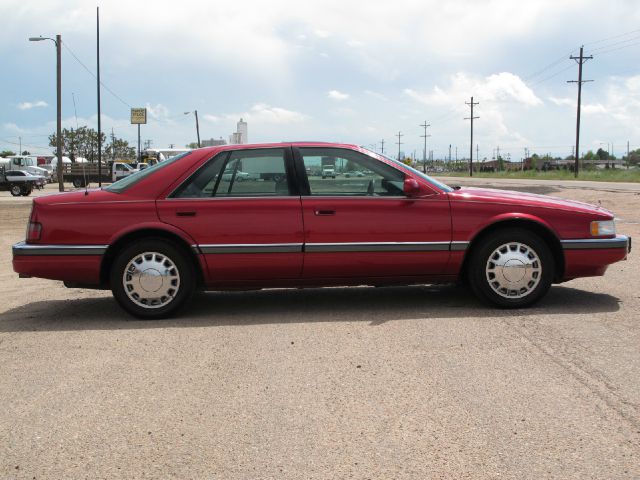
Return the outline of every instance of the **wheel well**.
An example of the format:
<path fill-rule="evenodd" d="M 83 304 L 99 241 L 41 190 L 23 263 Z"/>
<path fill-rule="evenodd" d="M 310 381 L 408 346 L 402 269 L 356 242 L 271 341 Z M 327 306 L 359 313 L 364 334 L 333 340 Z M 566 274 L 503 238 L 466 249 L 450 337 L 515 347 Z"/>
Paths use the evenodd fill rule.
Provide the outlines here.
<path fill-rule="evenodd" d="M 147 238 L 161 238 L 169 241 L 184 252 L 187 258 L 192 262 L 196 276 L 196 282 L 199 287 L 205 284 L 202 270 L 196 254 L 194 253 L 189 244 L 180 237 L 170 232 L 159 229 L 144 229 L 129 233 L 120 238 L 113 244 L 109 246 L 103 257 L 100 273 L 100 281 L 101 285 L 108 286 L 111 267 L 118 253 L 125 247 L 129 245 L 134 241 Z"/>
<path fill-rule="evenodd" d="M 461 270 L 461 275 L 466 278 L 469 260 L 472 256 L 476 247 L 481 243 L 484 238 L 500 230 L 507 228 L 518 228 L 528 230 L 536 234 L 543 239 L 550 249 L 553 255 L 555 263 L 555 269 L 554 282 L 558 282 L 563 278 L 564 272 L 564 255 L 560 241 L 553 232 L 543 225 L 532 220 L 518 219 L 511 219 L 498 222 L 487 227 L 476 235 L 472 240 L 466 252 Z"/>

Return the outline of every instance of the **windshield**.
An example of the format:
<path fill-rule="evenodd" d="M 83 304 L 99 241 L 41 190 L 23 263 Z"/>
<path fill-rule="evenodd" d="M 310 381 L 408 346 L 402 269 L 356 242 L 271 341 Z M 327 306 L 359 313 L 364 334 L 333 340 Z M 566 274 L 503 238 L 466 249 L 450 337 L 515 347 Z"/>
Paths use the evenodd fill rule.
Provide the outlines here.
<path fill-rule="evenodd" d="M 191 152 L 186 152 L 184 153 L 173 157 L 168 160 L 161 162 L 132 174 L 121 179 L 104 188 L 104 190 L 115 193 L 121 193 L 133 185 L 134 185 L 143 179 L 168 165 L 173 163 L 189 154 Z"/>
<path fill-rule="evenodd" d="M 374 155 L 382 157 L 388 160 L 397 165 L 399 165 L 410 171 L 414 174 L 427 181 L 441 190 L 448 192 L 452 192 L 453 188 L 443 183 L 438 181 L 422 172 L 398 160 L 389 157 L 383 154 L 377 153 L 362 147 L 363 148 Z"/>

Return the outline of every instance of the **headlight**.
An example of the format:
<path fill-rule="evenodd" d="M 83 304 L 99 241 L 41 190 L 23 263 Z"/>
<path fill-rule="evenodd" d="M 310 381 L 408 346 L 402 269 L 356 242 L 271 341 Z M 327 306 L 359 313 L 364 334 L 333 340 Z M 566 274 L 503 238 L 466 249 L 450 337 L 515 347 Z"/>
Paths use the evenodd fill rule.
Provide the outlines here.
<path fill-rule="evenodd" d="M 615 223 L 612 219 L 608 221 L 595 221 L 591 222 L 590 227 L 590 231 L 592 236 L 602 236 L 615 235 L 616 233 Z"/>

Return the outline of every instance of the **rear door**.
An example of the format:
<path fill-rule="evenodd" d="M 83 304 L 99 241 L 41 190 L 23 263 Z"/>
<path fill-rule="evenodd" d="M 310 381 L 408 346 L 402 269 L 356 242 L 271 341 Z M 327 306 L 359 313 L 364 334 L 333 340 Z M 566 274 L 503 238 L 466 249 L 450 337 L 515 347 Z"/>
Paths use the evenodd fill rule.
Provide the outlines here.
<path fill-rule="evenodd" d="M 161 220 L 182 229 L 191 235 L 197 243 L 197 248 L 205 257 L 208 268 L 208 283 L 212 284 L 271 279 L 294 279 L 300 277 L 302 268 L 303 225 L 300 199 L 292 174 L 293 170 L 291 148 L 264 148 L 224 151 L 210 159 L 166 198 L 157 202 Z"/>
<path fill-rule="evenodd" d="M 377 159 L 354 150 L 328 147 L 301 147 L 295 150 L 299 168 L 307 174 L 309 190 L 302 197 L 305 238 L 304 277 L 309 278 L 332 277 L 357 277 L 361 278 L 436 275 L 444 273 L 450 254 L 451 228 L 450 209 L 447 196 L 433 188 L 433 194 L 420 198 L 408 198 L 403 191 L 405 172 Z M 335 170 L 335 179 L 323 174 L 329 167 Z"/>

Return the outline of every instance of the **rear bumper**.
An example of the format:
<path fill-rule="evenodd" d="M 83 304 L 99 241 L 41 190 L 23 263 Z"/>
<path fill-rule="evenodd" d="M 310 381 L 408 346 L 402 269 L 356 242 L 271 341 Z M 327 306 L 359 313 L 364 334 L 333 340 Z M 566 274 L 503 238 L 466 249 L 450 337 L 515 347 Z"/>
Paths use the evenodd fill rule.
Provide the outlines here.
<path fill-rule="evenodd" d="M 21 277 L 34 277 L 93 285 L 100 284 L 100 271 L 103 255 L 107 247 L 103 245 L 34 245 L 21 242 L 12 246 L 13 258 L 13 269 Z"/>
<path fill-rule="evenodd" d="M 568 280 L 580 277 L 597 276 L 604 275 L 609 265 L 626 259 L 628 254 L 631 250 L 631 238 L 623 235 L 618 235 L 614 238 L 604 239 L 589 239 L 567 240 L 561 241 L 564 253 L 565 263 L 565 267 L 563 280 Z"/>

